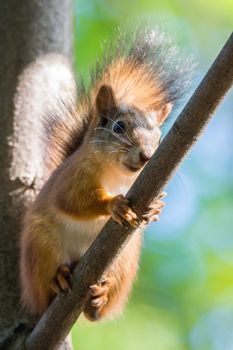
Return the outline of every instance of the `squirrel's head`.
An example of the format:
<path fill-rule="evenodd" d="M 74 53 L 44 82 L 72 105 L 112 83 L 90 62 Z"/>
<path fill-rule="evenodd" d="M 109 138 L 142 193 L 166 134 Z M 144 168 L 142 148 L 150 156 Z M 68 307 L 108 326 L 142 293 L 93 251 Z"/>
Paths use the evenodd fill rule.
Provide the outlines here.
<path fill-rule="evenodd" d="M 171 104 L 168 103 L 160 109 L 152 111 L 142 111 L 134 106 L 122 106 L 117 103 L 111 87 L 103 85 L 99 90 L 97 94 L 95 104 L 97 118 L 95 118 L 95 124 L 92 129 L 91 136 L 91 142 L 96 152 L 101 153 L 105 160 L 109 161 L 112 165 L 128 176 L 134 175 L 141 170 L 152 156 L 159 144 L 161 135 L 160 127 L 163 122 L 171 111 Z"/>

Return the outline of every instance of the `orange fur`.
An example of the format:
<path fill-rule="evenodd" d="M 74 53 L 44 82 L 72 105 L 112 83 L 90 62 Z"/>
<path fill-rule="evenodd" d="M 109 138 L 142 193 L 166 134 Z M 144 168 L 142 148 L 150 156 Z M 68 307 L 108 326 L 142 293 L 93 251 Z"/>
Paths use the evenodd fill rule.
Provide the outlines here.
<path fill-rule="evenodd" d="M 166 103 L 167 97 L 161 86 L 161 82 L 154 80 L 147 64 L 137 64 L 133 61 L 128 60 L 125 58 L 120 58 L 112 63 L 105 71 L 102 78 L 97 83 L 93 91 L 94 99 L 102 85 L 108 85 L 112 87 L 118 104 L 124 104 L 130 106 L 132 105 L 143 111 L 147 110 L 154 111 L 159 110 L 160 107 Z"/>
<path fill-rule="evenodd" d="M 24 305 L 33 313 L 42 314 L 52 299 L 55 295 L 52 291 L 48 282 L 54 278 L 58 267 L 62 262 L 62 255 L 59 244 L 54 234 L 50 234 L 49 241 L 44 234 L 44 232 L 50 231 L 50 223 L 42 218 L 35 218 L 31 219 L 29 215 L 26 219 L 26 228 L 23 233 L 21 241 L 21 255 L 20 264 L 22 292 L 22 300 Z"/>

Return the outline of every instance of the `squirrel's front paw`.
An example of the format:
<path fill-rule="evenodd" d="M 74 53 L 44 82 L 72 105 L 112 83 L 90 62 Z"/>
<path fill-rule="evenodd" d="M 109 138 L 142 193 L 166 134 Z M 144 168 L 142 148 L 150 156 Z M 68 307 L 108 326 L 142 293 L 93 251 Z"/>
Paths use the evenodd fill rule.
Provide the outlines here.
<path fill-rule="evenodd" d="M 113 219 L 114 220 L 118 223 L 123 226 L 125 223 L 129 223 L 132 226 L 136 228 L 139 224 L 137 216 L 132 210 L 129 206 L 129 202 L 123 195 L 119 195 L 111 199 L 111 200 L 108 205 L 108 209 Z"/>
<path fill-rule="evenodd" d="M 69 265 L 65 264 L 61 264 L 59 268 L 57 274 L 50 284 L 51 289 L 57 294 L 61 292 L 71 291 L 70 280 L 72 276 L 71 273 L 71 269 Z"/>
<path fill-rule="evenodd" d="M 150 222 L 154 222 L 159 221 L 159 216 L 163 207 L 165 206 L 165 204 L 161 199 L 165 197 L 167 194 L 166 192 L 162 192 L 159 196 L 155 201 L 151 203 L 146 212 L 142 217 L 143 219 L 142 223 L 144 224 L 148 224 Z"/>

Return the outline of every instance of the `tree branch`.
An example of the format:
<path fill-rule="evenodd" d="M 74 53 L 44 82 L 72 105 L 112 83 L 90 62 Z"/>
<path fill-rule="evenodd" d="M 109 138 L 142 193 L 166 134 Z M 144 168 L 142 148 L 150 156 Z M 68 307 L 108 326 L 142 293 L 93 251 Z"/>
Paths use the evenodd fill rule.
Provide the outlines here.
<path fill-rule="evenodd" d="M 172 176 L 186 154 L 197 140 L 201 133 L 213 114 L 216 108 L 232 85 L 233 81 L 233 33 L 209 70 L 201 83 L 180 115 L 158 149 L 137 180 L 130 190 L 127 196 L 134 207 L 136 212 L 140 217 L 146 208 L 155 197 L 157 197 Z M 124 228 L 110 220 L 103 229 L 76 268 L 74 272 L 72 291 L 68 294 L 60 294 L 53 302 L 37 325 L 28 339 L 27 344 L 27 349 L 47 349 L 51 350 L 56 349 L 61 341 L 65 338 L 73 324 L 81 313 L 88 298 L 89 286 L 97 282 L 119 252 L 123 246 L 130 238 L 134 230 L 131 226 Z"/>

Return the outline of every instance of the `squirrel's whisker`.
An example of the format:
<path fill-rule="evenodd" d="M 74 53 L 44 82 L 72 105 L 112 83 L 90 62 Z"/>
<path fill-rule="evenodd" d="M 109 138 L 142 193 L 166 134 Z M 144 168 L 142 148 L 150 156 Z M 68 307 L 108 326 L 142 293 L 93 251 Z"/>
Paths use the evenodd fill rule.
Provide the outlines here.
<path fill-rule="evenodd" d="M 122 144 L 116 141 L 112 141 L 112 143 L 116 145 L 117 147 L 121 146 L 122 148 Z M 125 146 L 124 148 L 128 150 L 132 147 L 130 146 Z"/>
<path fill-rule="evenodd" d="M 95 127 L 97 128 L 93 129 L 93 131 L 98 130 L 104 130 L 110 133 L 112 134 L 110 135 L 112 135 L 118 139 L 122 142 L 128 144 L 126 145 L 132 146 L 132 145 L 126 138 L 122 137 L 120 137 L 117 133 L 116 135 L 113 131 L 103 127 Z"/>

